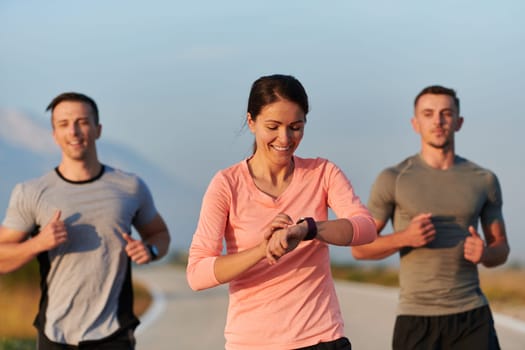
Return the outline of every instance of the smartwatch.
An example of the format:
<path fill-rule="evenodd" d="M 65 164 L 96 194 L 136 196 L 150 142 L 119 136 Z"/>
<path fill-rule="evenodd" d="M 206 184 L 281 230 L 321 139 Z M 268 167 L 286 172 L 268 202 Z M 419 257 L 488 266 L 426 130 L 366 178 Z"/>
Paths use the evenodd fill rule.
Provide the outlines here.
<path fill-rule="evenodd" d="M 306 220 L 308 228 L 308 229 L 307 233 L 303 239 L 303 241 L 311 240 L 315 238 L 317 235 L 317 227 L 316 223 L 313 218 L 309 217 L 304 217 L 299 219 L 295 224 L 299 224 Z"/>
<path fill-rule="evenodd" d="M 158 258 L 159 254 L 158 248 L 153 244 L 146 244 L 146 246 L 151 256 L 151 260 L 155 260 Z"/>

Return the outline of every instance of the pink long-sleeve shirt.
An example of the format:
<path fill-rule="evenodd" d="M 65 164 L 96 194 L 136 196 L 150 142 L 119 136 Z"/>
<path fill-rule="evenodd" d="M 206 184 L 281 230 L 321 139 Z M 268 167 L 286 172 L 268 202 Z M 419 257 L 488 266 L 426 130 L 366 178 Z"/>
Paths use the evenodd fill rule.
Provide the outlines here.
<path fill-rule="evenodd" d="M 286 213 L 295 221 L 302 217 L 312 216 L 316 221 L 328 220 L 328 208 L 332 209 L 338 218 L 347 218 L 353 224 L 354 236 L 351 245 L 372 242 L 376 236 L 376 229 L 371 215 L 354 192 L 350 182 L 339 168 L 325 159 L 306 159 L 294 157 L 295 167 L 292 180 L 284 192 L 276 200 L 256 188 L 245 160 L 217 173 L 212 180 L 204 197 L 198 225 L 191 245 L 187 270 L 187 279 L 192 289 L 199 290 L 219 285 L 214 273 L 214 264 L 217 257 L 221 255 L 225 240 L 228 254 L 233 254 L 255 246 L 262 241 L 265 229 L 278 213 Z M 229 287 L 230 297 L 225 333 L 226 349 L 292 349 L 334 340 L 344 335 L 342 318 L 331 274 L 328 244 L 315 240 L 300 242 L 296 249 L 280 258 L 277 264 L 271 265 L 264 259 L 231 282 Z"/>

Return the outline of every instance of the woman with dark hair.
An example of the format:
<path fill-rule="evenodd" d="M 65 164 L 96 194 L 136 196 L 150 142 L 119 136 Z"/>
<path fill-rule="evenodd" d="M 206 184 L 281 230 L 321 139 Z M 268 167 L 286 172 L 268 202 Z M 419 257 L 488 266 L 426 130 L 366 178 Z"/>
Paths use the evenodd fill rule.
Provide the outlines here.
<path fill-rule="evenodd" d="M 226 349 L 351 349 L 350 341 L 344 336 L 343 322 L 330 270 L 329 244 L 343 246 L 358 245 L 372 242 L 377 235 L 373 219 L 354 191 L 349 181 L 336 165 L 323 158 L 301 158 L 293 155 L 302 139 L 309 109 L 307 94 L 299 81 L 292 76 L 272 75 L 259 78 L 253 83 L 249 97 L 246 123 L 255 137 L 254 152 L 249 158 L 217 173 L 212 180 L 204 197 L 199 222 L 190 248 L 187 276 L 190 287 L 197 291 L 229 282 L 230 299 L 225 333 Z M 328 208 L 333 210 L 338 219 L 328 220 Z M 228 251 L 223 255 L 223 239 Z"/>

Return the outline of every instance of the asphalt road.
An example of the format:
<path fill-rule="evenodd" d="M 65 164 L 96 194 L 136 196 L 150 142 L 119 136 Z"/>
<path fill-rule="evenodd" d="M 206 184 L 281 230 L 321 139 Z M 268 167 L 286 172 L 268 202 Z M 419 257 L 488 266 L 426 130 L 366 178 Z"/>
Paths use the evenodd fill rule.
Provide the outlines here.
<path fill-rule="evenodd" d="M 228 299 L 227 286 L 220 286 L 209 290 L 194 292 L 187 285 L 184 270 L 169 265 L 151 265 L 134 269 L 134 277 L 146 284 L 154 295 L 155 300 L 152 306 L 141 319 L 141 324 L 137 330 L 137 349 L 160 350 L 197 350 L 224 349 L 223 329 L 225 322 Z M 398 289 L 350 282 L 337 282 L 336 287 L 345 323 L 345 331 L 352 343 L 353 349 L 380 350 L 390 349 L 391 337 L 395 315 Z M 503 350 L 523 350 L 525 346 L 525 323 L 496 313 L 495 318 L 497 332 Z"/>

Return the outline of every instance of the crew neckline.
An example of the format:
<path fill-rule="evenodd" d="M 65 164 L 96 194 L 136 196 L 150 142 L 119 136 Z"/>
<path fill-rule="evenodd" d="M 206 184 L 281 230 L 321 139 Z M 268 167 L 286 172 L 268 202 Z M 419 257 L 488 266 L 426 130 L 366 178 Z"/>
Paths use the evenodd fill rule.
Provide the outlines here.
<path fill-rule="evenodd" d="M 57 175 L 63 180 L 71 184 L 79 185 L 93 182 L 101 178 L 105 171 L 106 167 L 104 164 L 101 164 L 101 168 L 98 174 L 93 177 L 93 178 L 86 180 L 78 181 L 70 180 L 63 176 L 58 167 L 58 166 L 54 169 Z"/>

